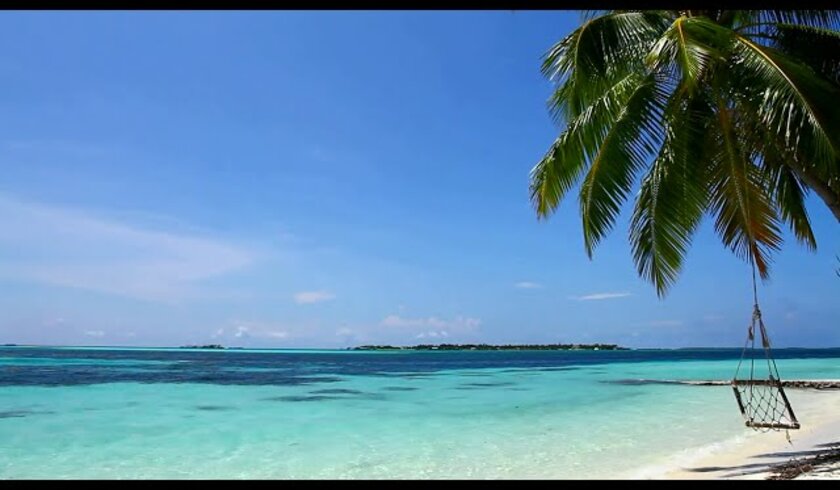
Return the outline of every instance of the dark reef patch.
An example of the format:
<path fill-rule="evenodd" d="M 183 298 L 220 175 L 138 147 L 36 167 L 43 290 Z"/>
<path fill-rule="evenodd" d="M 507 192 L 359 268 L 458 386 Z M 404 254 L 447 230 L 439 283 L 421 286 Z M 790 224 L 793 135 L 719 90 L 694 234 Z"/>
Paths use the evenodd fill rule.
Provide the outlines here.
<path fill-rule="evenodd" d="M 10 410 L 8 411 L 0 411 L 0 419 L 7 418 L 13 418 L 24 417 L 33 413 L 33 412 L 26 410 Z"/>
<path fill-rule="evenodd" d="M 194 408 L 203 411 L 223 411 L 234 410 L 234 407 L 227 406 L 209 405 L 199 405 Z"/>
<path fill-rule="evenodd" d="M 602 380 L 598 382 L 608 384 L 631 386 L 650 385 L 666 385 L 685 384 L 678 381 L 661 380 L 639 379 L 619 379 L 617 380 Z"/>
<path fill-rule="evenodd" d="M 316 395 L 288 395 L 286 396 L 279 396 L 264 398 L 261 400 L 266 401 L 298 402 L 326 401 L 324 400 L 337 400 L 342 399 L 334 396 Z"/>
<path fill-rule="evenodd" d="M 517 383 L 504 381 L 498 382 L 484 382 L 466 383 L 459 386 L 466 386 L 479 388 L 488 387 L 497 387 L 512 386 L 516 386 Z"/>
<path fill-rule="evenodd" d="M 415 391 L 419 389 L 420 388 L 413 387 L 391 386 L 387 386 L 382 388 L 383 391 L 393 391 L 398 392 Z"/>
<path fill-rule="evenodd" d="M 377 375 L 387 377 L 393 377 L 411 379 L 433 379 L 438 375 L 434 373 L 422 372 L 415 373 L 397 372 L 392 372 L 390 373 L 382 373 Z"/>
<path fill-rule="evenodd" d="M 628 363 L 642 367 L 646 362 L 711 361 L 738 361 L 743 349 L 647 349 L 605 352 L 597 351 L 542 351 L 472 352 L 455 351 L 419 352 L 411 351 L 366 353 L 286 351 L 228 351 L 192 349 L 98 349 L 0 346 L 0 358 L 7 364 L 0 367 L 0 389 L 9 386 L 35 386 L 59 388 L 107 383 L 247 385 L 252 386 L 306 386 L 307 390 L 293 393 L 300 395 L 311 389 L 329 388 L 325 383 L 341 382 L 352 376 L 378 376 L 407 386 L 416 378 L 418 388 L 422 379 L 437 379 L 443 375 L 457 384 L 470 381 L 494 381 L 491 377 L 480 378 L 484 373 L 494 376 L 500 372 L 510 373 L 508 380 L 520 380 L 526 376 L 542 376 L 541 371 L 567 371 L 582 369 L 588 374 L 597 372 L 614 363 Z M 840 359 L 840 349 L 790 349 L 776 349 L 776 359 Z M 627 369 L 626 365 L 617 377 L 611 372 L 599 376 L 605 378 L 643 378 L 648 374 L 640 367 Z M 8 405 L 0 408 L 6 418 L 19 418 L 18 409 Z M 658 382 L 606 381 L 618 385 L 658 384 Z M 830 389 L 810 382 L 795 386 L 810 389 Z M 351 400 L 364 395 L 346 393 L 339 396 L 344 400 Z M 378 393 L 409 390 L 376 389 Z M 461 387 L 465 389 L 489 388 L 481 385 Z"/>
<path fill-rule="evenodd" d="M 11 418 L 20 418 L 32 415 L 45 414 L 51 414 L 56 412 L 48 411 L 26 410 L 7 410 L 5 411 L 0 411 L 0 419 Z"/>
<path fill-rule="evenodd" d="M 309 393 L 314 394 L 340 394 L 361 395 L 366 393 L 358 390 L 350 389 L 345 389 L 338 388 L 334 389 L 324 389 L 314 390 Z"/>

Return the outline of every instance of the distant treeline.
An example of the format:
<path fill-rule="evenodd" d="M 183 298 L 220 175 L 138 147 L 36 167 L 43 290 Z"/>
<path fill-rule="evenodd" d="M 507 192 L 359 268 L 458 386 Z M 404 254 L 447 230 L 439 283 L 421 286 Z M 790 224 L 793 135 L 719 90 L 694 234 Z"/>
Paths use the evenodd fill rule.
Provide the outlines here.
<path fill-rule="evenodd" d="M 440 344 L 436 345 L 426 344 L 410 346 L 366 345 L 350 348 L 350 350 L 629 350 L 614 344 L 513 344 L 501 345 L 479 344 Z"/>
<path fill-rule="evenodd" d="M 225 349 L 225 347 L 219 344 L 210 344 L 206 345 L 190 345 L 182 346 L 179 348 L 188 349 Z"/>

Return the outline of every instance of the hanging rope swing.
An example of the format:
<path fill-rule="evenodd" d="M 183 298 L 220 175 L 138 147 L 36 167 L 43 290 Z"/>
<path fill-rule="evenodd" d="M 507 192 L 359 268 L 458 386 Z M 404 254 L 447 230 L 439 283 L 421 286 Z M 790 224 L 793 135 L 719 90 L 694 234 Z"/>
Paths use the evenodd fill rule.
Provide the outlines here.
<path fill-rule="evenodd" d="M 757 296 L 755 263 L 751 259 L 754 300 L 754 309 L 743 351 L 731 384 L 746 426 L 762 432 L 799 429 L 800 425 L 785 394 L 776 364 L 771 351 L 771 344 L 762 318 Z M 739 378 L 741 367 L 747 357 L 749 357 L 749 378 Z M 757 330 L 761 340 L 760 347 L 756 349 Z M 758 352 L 759 348 L 763 353 L 763 357 Z M 766 371 L 763 369 L 766 361 Z"/>

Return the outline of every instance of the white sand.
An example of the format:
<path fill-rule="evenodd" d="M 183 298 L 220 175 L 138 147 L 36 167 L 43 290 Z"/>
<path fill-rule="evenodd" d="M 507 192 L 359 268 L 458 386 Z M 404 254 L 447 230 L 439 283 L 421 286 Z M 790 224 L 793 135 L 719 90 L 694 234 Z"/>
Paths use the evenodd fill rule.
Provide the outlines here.
<path fill-rule="evenodd" d="M 802 425 L 802 429 L 790 431 L 791 443 L 786 440 L 784 432 L 759 433 L 745 428 L 745 435 L 729 442 L 721 444 L 706 454 L 692 461 L 682 461 L 679 467 L 648 477 L 660 479 L 765 479 L 768 475 L 769 466 L 799 458 L 813 456 L 817 451 L 840 444 L 840 391 L 820 391 L 804 389 L 787 389 L 786 392 Z M 840 465 L 832 465 L 801 476 L 796 479 L 831 478 L 840 478 Z"/>

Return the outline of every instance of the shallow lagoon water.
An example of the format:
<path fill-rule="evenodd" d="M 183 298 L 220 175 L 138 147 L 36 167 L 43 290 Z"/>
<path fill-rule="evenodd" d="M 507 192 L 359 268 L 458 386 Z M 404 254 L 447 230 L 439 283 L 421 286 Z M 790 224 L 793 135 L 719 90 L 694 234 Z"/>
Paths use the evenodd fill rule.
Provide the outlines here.
<path fill-rule="evenodd" d="M 640 379 L 726 379 L 732 376 L 740 351 L 724 350 L 437 352 L 251 351 L 247 350 L 207 351 L 168 349 L 90 349 L 15 347 L 0 349 L 0 478 L 577 478 L 616 477 L 746 433 L 730 388 L 634 383 Z M 777 351 L 778 365 L 783 378 L 840 379 L 840 349 Z M 796 392 L 789 394 L 795 406 Z"/>

